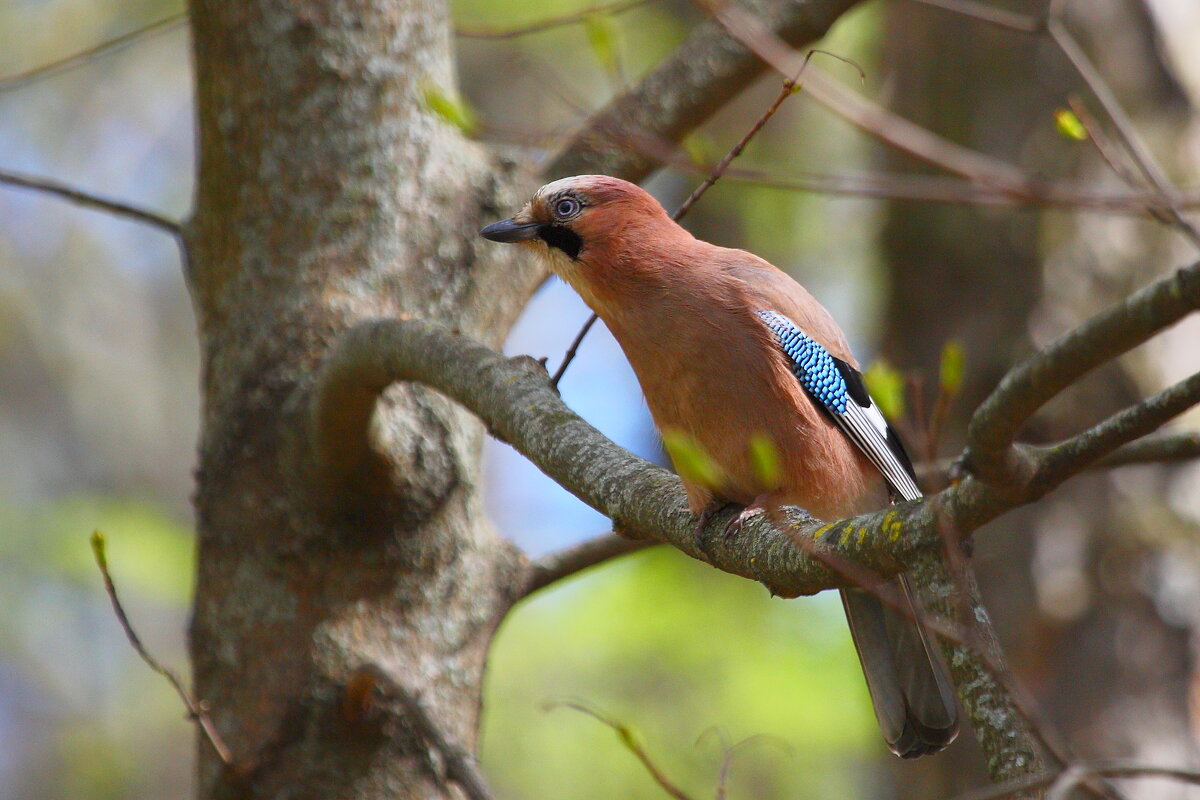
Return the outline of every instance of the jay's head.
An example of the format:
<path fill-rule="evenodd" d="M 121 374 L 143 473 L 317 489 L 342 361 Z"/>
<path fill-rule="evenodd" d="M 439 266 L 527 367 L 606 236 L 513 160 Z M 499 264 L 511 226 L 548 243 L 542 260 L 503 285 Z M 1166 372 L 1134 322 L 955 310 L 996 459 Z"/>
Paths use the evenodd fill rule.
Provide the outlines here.
<path fill-rule="evenodd" d="M 597 263 L 625 243 L 634 231 L 658 230 L 665 231 L 676 227 L 661 206 L 649 193 L 632 183 L 605 175 L 582 175 L 558 180 L 541 187 L 527 204 L 513 217 L 489 225 L 480 231 L 480 235 L 492 241 L 523 244 L 536 250 L 558 270 L 568 269 L 568 262 Z"/>

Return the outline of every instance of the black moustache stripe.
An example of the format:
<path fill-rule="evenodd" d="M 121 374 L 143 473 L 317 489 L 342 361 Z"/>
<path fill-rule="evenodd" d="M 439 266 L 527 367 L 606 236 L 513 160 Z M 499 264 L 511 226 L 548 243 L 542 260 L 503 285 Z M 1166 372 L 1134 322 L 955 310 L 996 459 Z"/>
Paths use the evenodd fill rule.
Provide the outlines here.
<path fill-rule="evenodd" d="M 557 225 L 542 225 L 537 235 L 550 246 L 559 249 L 573 260 L 577 259 L 583 245 L 581 237 L 572 230 L 566 227 Z"/>

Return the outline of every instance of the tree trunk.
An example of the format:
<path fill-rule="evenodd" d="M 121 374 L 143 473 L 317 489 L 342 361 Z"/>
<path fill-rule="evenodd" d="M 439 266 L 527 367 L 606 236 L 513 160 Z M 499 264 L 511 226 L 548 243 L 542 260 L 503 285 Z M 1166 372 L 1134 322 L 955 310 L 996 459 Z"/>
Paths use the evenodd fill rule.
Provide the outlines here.
<path fill-rule="evenodd" d="M 265 2 L 197 0 L 191 6 L 199 111 L 199 174 L 195 210 L 186 230 L 188 277 L 199 322 L 204 410 L 197 479 L 198 577 L 190 638 L 196 689 L 235 756 L 235 767 L 226 769 L 204 743 L 200 746 L 199 797 L 456 797 L 392 701 L 355 683 L 358 668 L 373 664 L 424 704 L 449 738 L 467 748 L 474 747 L 485 651 L 509 597 L 521 556 L 494 534 L 482 514 L 477 493 L 482 426 L 450 401 L 417 386 L 393 387 L 376 413 L 374 439 L 386 446 L 387 460 L 351 428 L 343 462 L 315 469 L 308 420 L 314 369 L 338 333 L 361 319 L 419 314 L 497 346 L 540 276 L 501 247 L 477 255 L 473 232 L 527 195 L 531 183 L 424 109 L 423 98 L 432 86 L 452 94 L 454 83 L 449 21 L 439 0 Z"/>

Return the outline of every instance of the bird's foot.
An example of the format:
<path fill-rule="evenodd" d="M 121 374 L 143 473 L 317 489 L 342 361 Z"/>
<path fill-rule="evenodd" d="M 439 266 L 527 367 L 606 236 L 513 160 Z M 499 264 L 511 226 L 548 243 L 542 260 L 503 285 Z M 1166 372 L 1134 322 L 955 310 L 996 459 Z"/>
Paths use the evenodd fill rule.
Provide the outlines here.
<path fill-rule="evenodd" d="M 693 532 L 693 536 L 696 547 L 700 552 L 707 554 L 708 550 L 705 542 L 704 531 L 707 525 L 714 516 L 731 504 L 729 502 L 718 500 L 713 500 L 703 508 L 698 516 L 697 522 Z"/>
<path fill-rule="evenodd" d="M 775 506 L 769 493 L 758 496 L 748 505 L 741 510 L 726 526 L 724 535 L 726 541 L 736 538 L 741 532 L 744 525 L 752 519 L 758 516 L 769 513 Z"/>

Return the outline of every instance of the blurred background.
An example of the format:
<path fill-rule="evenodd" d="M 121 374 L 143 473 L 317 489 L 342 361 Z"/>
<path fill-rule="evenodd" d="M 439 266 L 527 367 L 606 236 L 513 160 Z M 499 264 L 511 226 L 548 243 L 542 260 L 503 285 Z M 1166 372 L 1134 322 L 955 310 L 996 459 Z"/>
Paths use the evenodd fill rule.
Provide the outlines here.
<path fill-rule="evenodd" d="M 174 243 L 154 229 L 0 185 L 0 798 L 189 798 L 194 738 L 177 697 L 134 656 L 110 610 L 87 543 L 93 529 L 105 531 L 114 576 L 140 635 L 163 661 L 186 670 L 184 642 L 193 568 L 189 495 L 198 410 L 194 325 Z M 712 795 L 730 745 L 730 798 L 942 797 L 982 779 L 969 732 L 944 757 L 899 764 L 881 746 L 836 596 L 773 601 L 762 588 L 667 551 L 653 550 L 620 560 L 536 595 L 505 621 L 490 660 L 481 756 L 499 797 L 654 798 L 664 795 L 609 728 L 559 702 L 577 702 L 632 728 L 661 768 L 696 797 Z M 722 180 L 690 213 L 685 224 L 703 239 L 752 250 L 792 273 L 834 311 L 864 362 L 886 361 L 909 381 L 908 412 L 918 414 L 936 391 L 939 359 L 948 340 L 963 344 L 967 379 L 938 454 L 956 454 L 966 415 L 1013 361 L 1153 277 L 1196 258 L 1183 238 L 1159 224 L 1130 214 L 917 202 L 792 191 L 729 179 Z M 1088 477 L 981 532 L 976 553 L 984 590 L 1015 667 L 1072 746 L 1086 756 L 1125 756 L 1174 765 L 1199 765 L 1200 467 L 1185 465 L 1128 468 Z M 151 0 L 0 0 L 0 169 L 39 174 L 183 218 L 192 190 L 193 129 L 187 33 L 180 3 Z M 1049 41 L 904 0 L 874 1 L 844 17 L 821 47 L 861 64 L 867 78 L 830 59 L 821 65 L 860 92 L 943 135 L 1049 179 L 1072 178 L 1115 193 L 1124 187 L 1092 142 L 1072 140 L 1054 120 L 1080 81 Z M 491 34 L 590 7 L 576 0 L 455 0 L 462 88 L 479 139 L 541 158 L 590 113 L 669 53 L 703 15 L 689 2 L 661 0 L 518 37 Z M 1193 0 L 1076 0 L 1068 19 L 1177 185 L 1199 186 L 1200 8 Z M 737 163 L 783 179 L 929 173 L 800 96 L 792 97 Z M 507 447 L 492 443 L 487 454 L 487 499 L 498 529 L 536 556 L 609 530 L 605 520 L 556 487 Z M 1200 321 L 1192 318 L 1055 402 L 1027 432 L 1036 441 L 1060 437 L 1200 368 Z M 602 325 L 593 330 L 561 386 L 567 402 L 619 443 L 652 460 L 663 460 L 633 376 Z M 534 298 L 507 348 L 558 363 L 588 310 L 563 284 L 551 280 Z M 769 104 L 780 84 L 770 75 L 732 101 L 682 148 L 694 160 L 715 162 Z M 22 79 L 24 73 L 163 19 L 175 19 L 75 68 Z M 702 179 L 690 170 L 665 170 L 648 185 L 670 210 Z M 1129 787 L 1137 797 L 1188 797 L 1179 786 L 1145 780 Z M 1041 0 L 1013 0 L 994 6 L 1037 16 Z"/>

